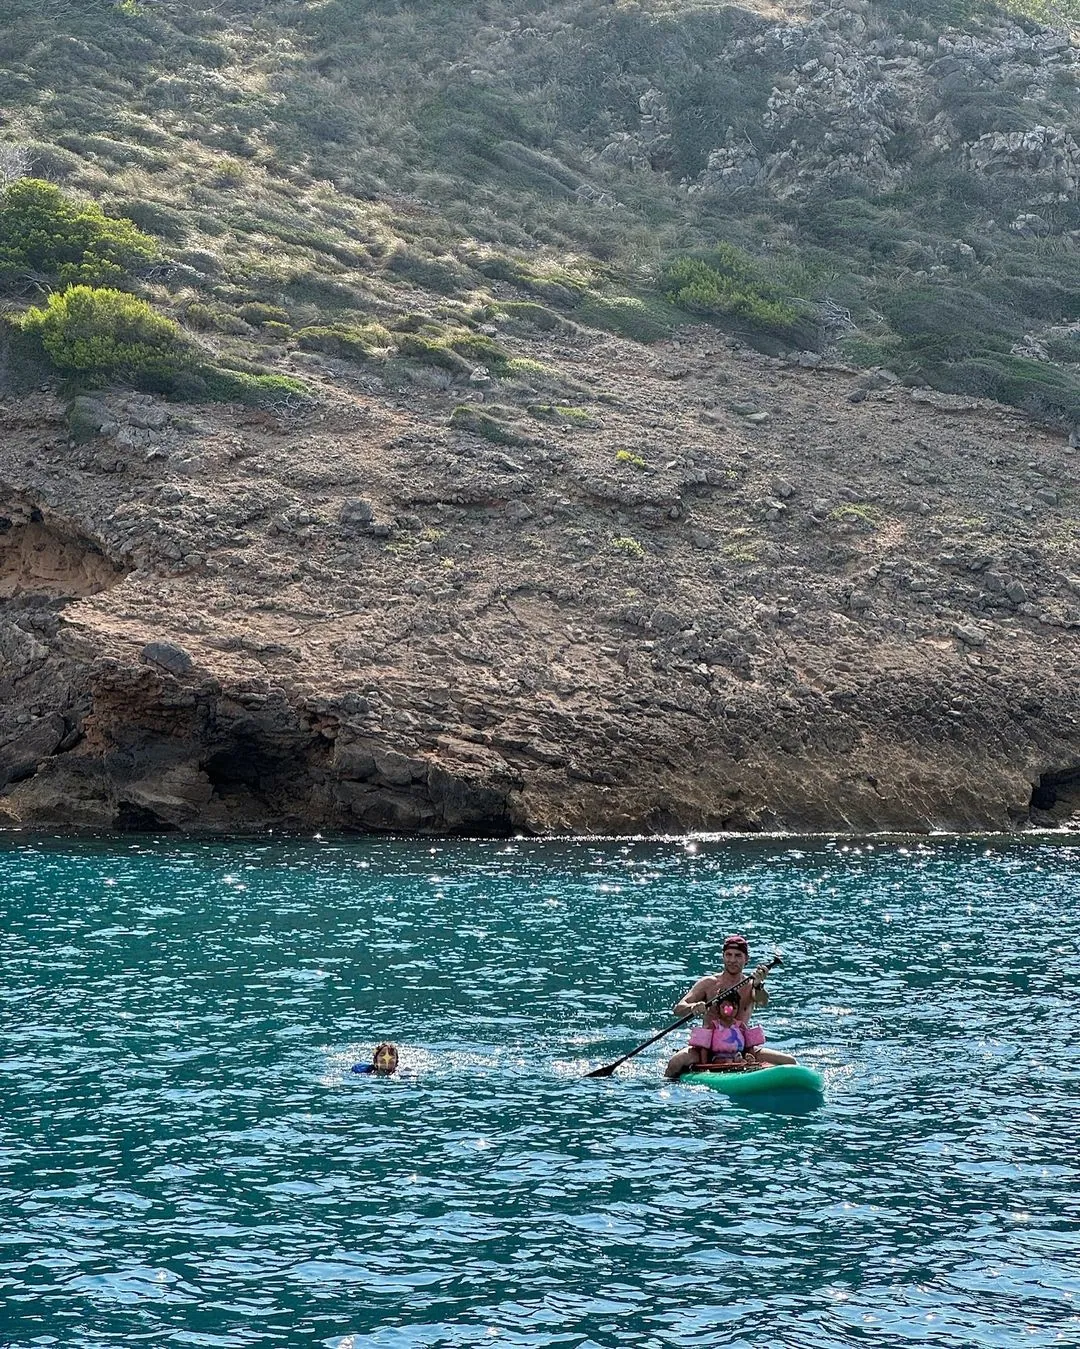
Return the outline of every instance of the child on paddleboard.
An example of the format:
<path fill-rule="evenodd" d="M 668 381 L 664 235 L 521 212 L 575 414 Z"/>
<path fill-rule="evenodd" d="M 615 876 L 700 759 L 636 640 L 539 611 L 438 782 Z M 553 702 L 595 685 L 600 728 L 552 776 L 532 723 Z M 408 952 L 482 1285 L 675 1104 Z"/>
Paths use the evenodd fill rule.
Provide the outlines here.
<path fill-rule="evenodd" d="M 690 1033 L 689 1044 L 695 1056 L 692 1067 L 715 1065 L 736 1067 L 756 1065 L 758 1061 L 756 1051 L 748 1043 L 746 1026 L 737 1019 L 740 1011 L 737 994 L 730 999 L 723 999 L 716 1004 L 714 1010 L 716 1025 L 695 1027 Z"/>

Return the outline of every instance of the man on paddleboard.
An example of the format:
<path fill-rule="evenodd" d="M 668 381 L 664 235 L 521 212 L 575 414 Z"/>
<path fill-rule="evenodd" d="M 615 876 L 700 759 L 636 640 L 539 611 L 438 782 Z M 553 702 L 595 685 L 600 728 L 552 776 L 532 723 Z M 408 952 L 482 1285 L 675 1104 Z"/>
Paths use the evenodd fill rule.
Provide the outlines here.
<path fill-rule="evenodd" d="M 715 1027 L 720 1024 L 709 1002 L 744 978 L 744 970 L 749 958 L 747 938 L 733 933 L 725 939 L 723 946 L 723 970 L 701 977 L 677 1003 L 672 1011 L 677 1018 L 695 1012 L 702 1013 L 704 1027 Z M 738 1021 L 746 1026 L 754 1009 L 768 1005 L 769 998 L 763 982 L 768 967 L 761 965 L 754 970 L 752 980 L 733 996 L 738 998 Z M 665 1077 L 673 1079 L 694 1066 L 698 1058 L 696 1048 L 687 1048 L 672 1056 L 665 1070 Z M 780 1051 L 757 1047 L 757 1060 L 763 1064 L 795 1064 L 795 1057 Z"/>

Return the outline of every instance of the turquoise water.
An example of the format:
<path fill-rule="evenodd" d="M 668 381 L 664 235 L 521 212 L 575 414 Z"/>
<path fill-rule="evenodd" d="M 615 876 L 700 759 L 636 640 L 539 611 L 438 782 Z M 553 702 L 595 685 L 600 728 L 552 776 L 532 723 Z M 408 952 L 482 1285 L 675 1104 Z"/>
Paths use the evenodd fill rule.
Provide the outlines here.
<path fill-rule="evenodd" d="M 1079 1074 L 1080 848 L 1064 839 L 1019 841 L 554 843 L 234 842 L 9 843 L 0 853 L 4 931 L 0 1061 L 0 1338 L 5 1346 L 326 1346 L 343 1349 L 455 1346 L 1039 1346 L 1080 1344 Z M 739 1109 L 709 1089 L 661 1085 L 658 1071 L 671 1037 L 603 1081 L 582 1079 L 671 1020 L 670 1007 L 698 972 L 716 967 L 719 939 L 731 928 L 749 933 L 756 958 L 784 950 L 764 1020 L 770 1038 L 825 1074 L 826 1105 L 803 1117 Z M 374 1082 L 348 1072 L 385 1035 L 402 1043 L 410 1077 Z"/>

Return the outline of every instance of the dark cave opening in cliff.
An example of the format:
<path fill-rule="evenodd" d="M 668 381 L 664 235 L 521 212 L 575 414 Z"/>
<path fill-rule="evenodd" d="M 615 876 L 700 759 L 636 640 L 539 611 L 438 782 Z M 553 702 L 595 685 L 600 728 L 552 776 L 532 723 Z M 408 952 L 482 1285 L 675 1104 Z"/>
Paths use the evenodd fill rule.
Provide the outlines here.
<path fill-rule="evenodd" d="M 1043 773 L 1034 784 L 1029 804 L 1031 809 L 1046 813 L 1080 813 L 1080 765 L 1068 769 Z"/>
<path fill-rule="evenodd" d="M 122 800 L 117 803 L 117 809 L 113 824 L 114 829 L 120 832 L 145 833 L 154 833 L 175 832 L 177 828 L 174 824 L 164 820 L 151 810 L 132 802 Z"/>
<path fill-rule="evenodd" d="M 221 797 L 247 795 L 261 798 L 267 788 L 277 784 L 287 769 L 287 765 L 255 742 L 236 741 L 216 751 L 203 766 L 215 794 Z"/>

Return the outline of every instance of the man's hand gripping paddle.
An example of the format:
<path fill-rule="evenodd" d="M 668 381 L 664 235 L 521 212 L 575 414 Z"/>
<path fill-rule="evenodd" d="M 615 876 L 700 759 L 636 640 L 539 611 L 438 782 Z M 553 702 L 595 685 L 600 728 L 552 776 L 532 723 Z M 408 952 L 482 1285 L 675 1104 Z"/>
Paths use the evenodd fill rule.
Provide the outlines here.
<path fill-rule="evenodd" d="M 696 1016 L 698 1012 L 690 1012 L 677 1020 L 620 1058 L 611 1063 L 587 1073 L 586 1078 L 610 1077 L 621 1065 Z M 756 972 L 742 978 L 736 983 L 707 1001 L 707 1005 L 717 1004 L 733 992 L 752 982 L 757 976 Z M 766 973 L 775 967 L 782 965 L 781 957 L 777 952 L 763 968 Z"/>

